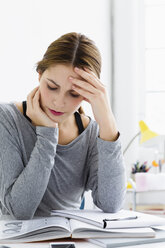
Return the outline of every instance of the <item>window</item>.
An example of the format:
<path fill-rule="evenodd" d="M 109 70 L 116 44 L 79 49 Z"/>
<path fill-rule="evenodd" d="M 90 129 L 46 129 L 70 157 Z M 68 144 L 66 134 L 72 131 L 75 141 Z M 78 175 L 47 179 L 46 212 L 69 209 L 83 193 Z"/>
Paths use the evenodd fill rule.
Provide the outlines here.
<path fill-rule="evenodd" d="M 165 134 L 165 0 L 145 0 L 145 83 L 146 81 L 145 90 L 145 102 L 146 102 L 145 106 L 146 122 L 150 128 L 160 134 Z"/>

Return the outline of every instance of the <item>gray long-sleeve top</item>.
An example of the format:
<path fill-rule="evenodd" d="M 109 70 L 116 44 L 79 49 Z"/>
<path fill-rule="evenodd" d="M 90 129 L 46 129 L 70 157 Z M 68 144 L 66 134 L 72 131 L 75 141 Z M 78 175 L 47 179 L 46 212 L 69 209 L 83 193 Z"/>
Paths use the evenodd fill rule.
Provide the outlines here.
<path fill-rule="evenodd" d="M 0 207 L 3 214 L 9 214 L 18 219 L 31 219 L 34 215 L 43 216 L 49 216 L 51 209 L 74 209 L 80 207 L 81 197 L 86 190 L 92 190 L 92 194 L 93 200 L 97 207 L 106 212 L 114 212 L 119 210 L 122 205 L 126 187 L 125 171 L 121 147 L 120 137 L 115 142 L 105 141 L 99 138 L 99 129 L 97 123 L 91 119 L 87 127 L 77 138 L 67 145 L 58 145 L 58 128 L 35 126 L 30 123 L 17 108 L 14 103 L 10 103 L 1 103 L 0 106 Z"/>

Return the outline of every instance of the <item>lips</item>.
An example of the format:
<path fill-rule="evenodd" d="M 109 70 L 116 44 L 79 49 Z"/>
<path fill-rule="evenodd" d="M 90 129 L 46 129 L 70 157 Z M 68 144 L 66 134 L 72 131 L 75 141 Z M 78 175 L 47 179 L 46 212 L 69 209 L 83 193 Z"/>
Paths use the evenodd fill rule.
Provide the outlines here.
<path fill-rule="evenodd" d="M 49 109 L 52 114 L 58 116 L 65 114 L 63 113 L 65 112 L 58 112 L 54 110 L 50 109 Z"/>

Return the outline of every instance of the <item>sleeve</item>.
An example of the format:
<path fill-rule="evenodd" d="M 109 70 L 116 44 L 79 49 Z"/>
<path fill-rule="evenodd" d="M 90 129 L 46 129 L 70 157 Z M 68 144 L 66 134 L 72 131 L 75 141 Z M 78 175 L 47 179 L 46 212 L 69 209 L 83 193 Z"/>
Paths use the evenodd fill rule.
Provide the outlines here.
<path fill-rule="evenodd" d="M 35 212 L 41 201 L 47 187 L 52 167 L 54 166 L 54 159 L 56 152 L 56 145 L 58 141 L 58 129 L 56 128 L 43 127 L 37 126 L 36 129 L 37 139 L 29 160 L 27 165 L 24 166 L 20 149 L 16 138 L 16 134 L 14 134 L 1 123 L 0 124 L 0 190 L 0 199 L 1 203 L 9 213 L 11 215 L 17 219 L 30 219 L 34 216 Z"/>
<path fill-rule="evenodd" d="M 109 212 L 113 213 L 121 209 L 123 203 L 126 190 L 126 177 L 124 161 L 121 146 L 120 135 L 117 140 L 113 142 L 103 140 L 97 137 L 92 148 L 87 162 L 89 167 L 88 180 L 87 178 L 86 190 L 92 190 L 92 195 L 94 203 L 97 207 L 101 209 L 105 212 Z"/>

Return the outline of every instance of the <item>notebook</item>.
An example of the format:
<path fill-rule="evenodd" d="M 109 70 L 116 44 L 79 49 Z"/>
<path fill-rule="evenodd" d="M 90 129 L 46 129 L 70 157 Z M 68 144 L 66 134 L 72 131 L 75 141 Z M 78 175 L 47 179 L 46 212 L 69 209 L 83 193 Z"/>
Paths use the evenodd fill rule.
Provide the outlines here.
<path fill-rule="evenodd" d="M 156 231 L 156 236 L 152 238 L 113 238 L 91 239 L 87 239 L 87 241 L 97 245 L 104 248 L 112 248 L 119 247 L 130 246 L 144 244 L 154 243 L 165 242 L 165 231 Z M 136 247 L 138 248 L 138 246 Z M 156 245 L 155 246 L 156 248 Z M 165 245 L 164 246 L 165 248 Z"/>

